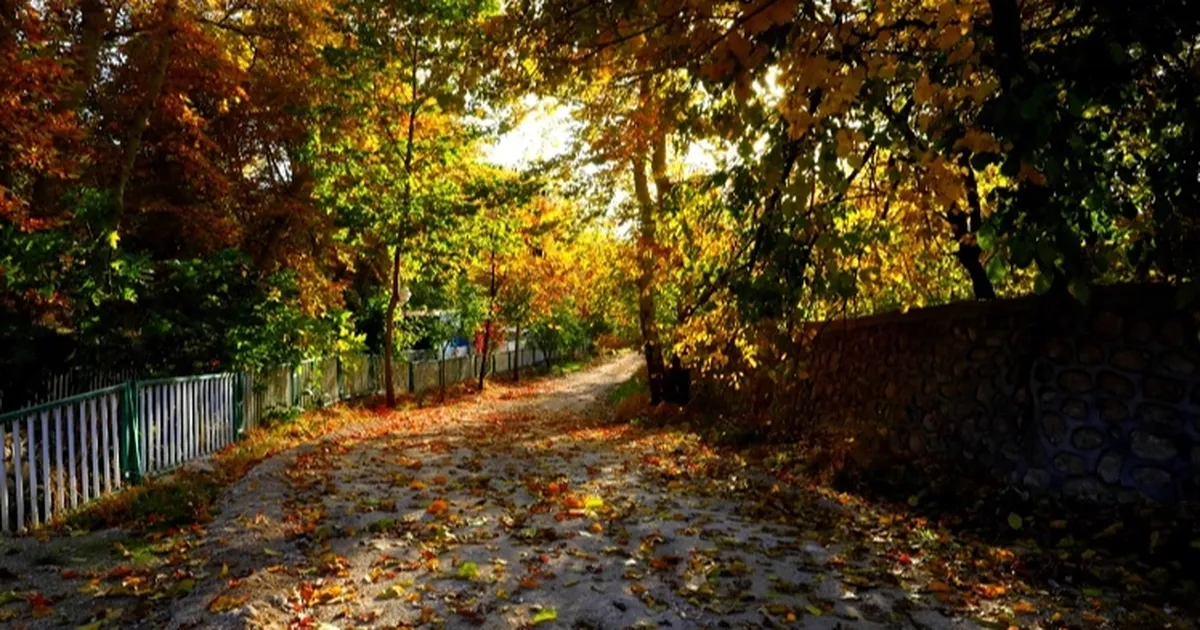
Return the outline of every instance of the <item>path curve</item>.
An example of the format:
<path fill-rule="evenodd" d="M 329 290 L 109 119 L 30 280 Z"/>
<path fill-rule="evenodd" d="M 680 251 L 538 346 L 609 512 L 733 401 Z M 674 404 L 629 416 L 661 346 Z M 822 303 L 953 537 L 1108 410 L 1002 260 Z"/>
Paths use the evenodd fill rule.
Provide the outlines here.
<path fill-rule="evenodd" d="M 210 561 L 235 581 L 211 581 L 175 605 L 170 627 L 389 627 L 508 628 L 547 623 L 554 627 L 757 627 L 774 623 L 815 628 L 882 628 L 896 622 L 896 601 L 907 597 L 900 588 L 876 587 L 850 591 L 831 564 L 841 549 L 804 541 L 797 530 L 746 510 L 747 477 L 711 477 L 695 467 L 721 464 L 704 460 L 702 445 L 679 435 L 639 432 L 607 422 L 605 394 L 636 371 L 639 357 L 631 353 L 571 376 L 412 413 L 347 432 L 264 463 L 229 492 L 209 533 Z M 953 627 L 949 619 L 930 609 L 902 618 L 908 626 Z"/>

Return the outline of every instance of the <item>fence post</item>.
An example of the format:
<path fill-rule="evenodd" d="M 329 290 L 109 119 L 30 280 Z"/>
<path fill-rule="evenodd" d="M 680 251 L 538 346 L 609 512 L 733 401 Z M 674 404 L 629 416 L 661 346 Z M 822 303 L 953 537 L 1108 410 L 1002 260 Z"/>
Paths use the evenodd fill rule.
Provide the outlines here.
<path fill-rule="evenodd" d="M 340 356 L 335 357 L 336 367 L 336 388 L 337 390 L 336 397 L 339 401 L 343 399 L 343 388 L 342 384 L 343 378 L 343 371 Z"/>
<path fill-rule="evenodd" d="M 127 482 L 136 484 L 141 482 L 143 474 L 141 467 L 142 460 L 140 450 L 141 441 L 140 436 L 140 425 L 138 416 L 137 393 L 136 381 L 129 381 L 124 384 L 119 402 L 118 415 L 118 428 L 120 436 L 120 462 L 122 473 Z"/>
<path fill-rule="evenodd" d="M 415 393 L 415 374 L 414 365 L 411 359 L 407 361 L 408 371 L 408 392 L 411 394 Z"/>
<path fill-rule="evenodd" d="M 233 425 L 234 439 L 239 439 L 243 436 L 244 424 L 244 411 L 245 395 L 244 388 L 247 381 L 244 372 L 238 372 L 234 374 L 233 389 Z"/>
<path fill-rule="evenodd" d="M 299 365 L 293 365 L 291 368 L 290 381 L 292 398 L 291 405 L 293 407 L 299 406 L 300 401 L 299 382 L 298 373 L 299 369 Z"/>

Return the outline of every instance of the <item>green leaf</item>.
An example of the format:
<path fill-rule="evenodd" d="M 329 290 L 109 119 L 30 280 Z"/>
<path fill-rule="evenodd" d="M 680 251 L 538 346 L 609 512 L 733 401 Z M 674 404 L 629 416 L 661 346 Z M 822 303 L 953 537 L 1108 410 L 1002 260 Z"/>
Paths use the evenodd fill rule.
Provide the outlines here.
<path fill-rule="evenodd" d="M 115 229 L 106 235 L 106 241 L 111 249 L 117 249 L 120 239 L 119 233 Z"/>
<path fill-rule="evenodd" d="M 548 608 L 544 608 L 533 616 L 531 622 L 535 625 L 547 622 L 554 621 L 558 618 L 556 609 L 552 607 Z"/>
<path fill-rule="evenodd" d="M 470 580 L 478 576 L 478 568 L 476 564 L 472 562 L 465 562 L 459 566 L 456 574 L 456 578 Z"/>
<path fill-rule="evenodd" d="M 995 244 L 995 229 L 990 225 L 984 225 L 977 231 L 976 238 L 979 246 L 985 250 L 991 250 Z"/>
<path fill-rule="evenodd" d="M 1007 520 L 1008 524 L 1012 529 L 1016 530 L 1020 530 L 1023 525 L 1023 520 L 1021 516 L 1014 512 L 1009 514 Z"/>
<path fill-rule="evenodd" d="M 1050 289 L 1052 285 L 1052 280 L 1050 275 L 1040 271 L 1034 282 L 1034 292 L 1039 295 L 1047 293 Z"/>
<path fill-rule="evenodd" d="M 823 611 L 818 607 L 812 604 L 806 606 L 805 610 L 812 615 L 819 616 L 823 614 Z"/>
<path fill-rule="evenodd" d="M 375 600 L 392 600 L 397 599 L 403 596 L 405 592 L 405 588 L 399 584 L 394 584 L 375 596 Z"/>
<path fill-rule="evenodd" d="M 1008 268 L 1003 259 L 999 256 L 994 255 L 989 258 L 986 267 L 986 271 L 989 278 L 994 284 L 1002 281 L 1008 276 Z"/>

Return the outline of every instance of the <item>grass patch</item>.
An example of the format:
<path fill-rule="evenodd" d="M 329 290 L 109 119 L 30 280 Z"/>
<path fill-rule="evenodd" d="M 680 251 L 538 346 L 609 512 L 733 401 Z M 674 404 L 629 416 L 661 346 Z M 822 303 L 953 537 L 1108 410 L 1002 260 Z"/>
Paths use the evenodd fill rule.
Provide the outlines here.
<path fill-rule="evenodd" d="M 91 531 L 121 526 L 142 530 L 180 528 L 207 522 L 211 517 L 212 506 L 225 489 L 244 476 L 257 464 L 274 455 L 327 434 L 343 426 L 361 421 L 366 415 L 361 408 L 334 408 L 314 411 L 268 427 L 256 429 L 244 439 L 229 446 L 213 457 L 211 468 L 186 468 L 169 475 L 150 479 L 141 484 L 104 497 L 81 510 L 65 517 L 61 525 L 68 529 Z"/>
<path fill-rule="evenodd" d="M 562 376 L 580 371 L 589 365 L 589 361 L 579 360 L 572 360 L 559 364 L 555 364 L 552 366 L 551 373 L 554 376 Z"/>
<path fill-rule="evenodd" d="M 617 405 L 629 398 L 638 394 L 647 392 L 647 384 L 645 379 L 639 374 L 634 376 L 610 390 L 606 397 L 606 401 L 611 405 Z"/>

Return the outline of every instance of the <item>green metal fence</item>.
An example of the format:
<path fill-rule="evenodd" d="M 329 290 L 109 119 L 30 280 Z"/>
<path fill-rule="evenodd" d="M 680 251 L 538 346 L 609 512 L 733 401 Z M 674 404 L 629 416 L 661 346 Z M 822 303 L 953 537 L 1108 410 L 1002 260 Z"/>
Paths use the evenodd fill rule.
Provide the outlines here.
<path fill-rule="evenodd" d="M 224 373 L 128 382 L 0 414 L 0 533 L 23 533 L 146 476 L 168 472 L 187 462 L 213 454 L 242 437 L 248 431 L 263 425 L 273 412 L 320 407 L 341 401 L 384 393 L 383 358 L 372 355 L 313 360 L 258 373 Z M 478 378 L 482 357 L 470 354 L 434 360 L 396 362 L 394 383 L 398 393 L 418 393 Z M 535 349 L 522 349 L 520 353 L 501 351 L 488 356 L 490 373 L 504 373 L 538 364 L 545 356 Z"/>

